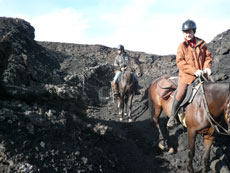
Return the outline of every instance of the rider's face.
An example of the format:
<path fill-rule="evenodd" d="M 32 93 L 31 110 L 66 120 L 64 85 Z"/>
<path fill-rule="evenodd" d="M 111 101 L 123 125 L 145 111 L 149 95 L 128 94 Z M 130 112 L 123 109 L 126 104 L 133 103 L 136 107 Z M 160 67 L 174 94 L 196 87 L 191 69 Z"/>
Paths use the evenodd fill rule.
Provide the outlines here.
<path fill-rule="evenodd" d="M 194 35 L 194 31 L 192 30 L 188 30 L 183 32 L 184 36 L 185 39 L 189 41 L 193 39 Z"/>
<path fill-rule="evenodd" d="M 122 51 L 121 50 L 117 50 L 117 54 L 119 54 L 120 55 Z"/>

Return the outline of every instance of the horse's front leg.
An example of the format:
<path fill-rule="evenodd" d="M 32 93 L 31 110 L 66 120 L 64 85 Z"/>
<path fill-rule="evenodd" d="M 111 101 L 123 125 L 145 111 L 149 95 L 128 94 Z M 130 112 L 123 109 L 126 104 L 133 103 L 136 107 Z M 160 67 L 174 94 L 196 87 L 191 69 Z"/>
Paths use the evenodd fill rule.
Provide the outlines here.
<path fill-rule="evenodd" d="M 119 97 L 118 95 L 117 101 L 117 105 L 118 109 L 120 109 L 121 101 L 120 95 Z"/>
<path fill-rule="evenodd" d="M 189 162 L 187 168 L 188 171 L 190 172 L 194 172 L 193 163 L 193 158 L 195 154 L 195 145 L 196 131 L 194 130 L 190 130 L 192 129 L 188 128 L 188 139 L 189 153 L 188 152 Z"/>
<path fill-rule="evenodd" d="M 202 161 L 203 166 L 202 173 L 208 172 L 209 168 L 210 151 L 214 138 L 213 136 L 205 135 L 204 138 L 204 147 L 203 162 Z"/>
<path fill-rule="evenodd" d="M 129 107 L 128 116 L 129 119 L 127 120 L 130 122 L 132 122 L 132 116 L 131 118 L 132 112 L 132 106 L 133 94 L 131 94 L 128 101 L 128 109 Z"/>
<path fill-rule="evenodd" d="M 128 104 L 128 100 L 127 95 L 124 99 L 124 116 L 127 116 L 127 109 L 128 105 L 126 104 Z"/>
<path fill-rule="evenodd" d="M 119 120 L 122 121 L 123 121 L 124 117 L 124 97 L 122 94 L 120 97 L 119 111 L 119 116 L 120 116 Z"/>

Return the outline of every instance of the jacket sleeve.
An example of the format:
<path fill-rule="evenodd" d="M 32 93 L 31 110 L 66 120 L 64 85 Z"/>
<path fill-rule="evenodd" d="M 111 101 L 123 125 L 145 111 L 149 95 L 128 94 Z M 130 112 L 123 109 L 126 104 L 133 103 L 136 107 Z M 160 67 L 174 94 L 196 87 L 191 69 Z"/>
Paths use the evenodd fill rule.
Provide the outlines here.
<path fill-rule="evenodd" d="M 120 64 L 119 66 L 118 56 L 115 57 L 114 66 L 115 70 L 120 70 Z"/>
<path fill-rule="evenodd" d="M 204 64 L 203 69 L 207 68 L 211 69 L 212 61 L 211 53 L 207 48 L 205 45 L 205 55 L 206 55 Z"/>
<path fill-rule="evenodd" d="M 185 54 L 183 50 L 183 43 L 181 43 L 178 48 L 177 53 L 176 61 L 179 71 L 181 71 L 187 74 L 194 75 L 197 70 L 191 63 L 186 62 L 185 58 Z"/>

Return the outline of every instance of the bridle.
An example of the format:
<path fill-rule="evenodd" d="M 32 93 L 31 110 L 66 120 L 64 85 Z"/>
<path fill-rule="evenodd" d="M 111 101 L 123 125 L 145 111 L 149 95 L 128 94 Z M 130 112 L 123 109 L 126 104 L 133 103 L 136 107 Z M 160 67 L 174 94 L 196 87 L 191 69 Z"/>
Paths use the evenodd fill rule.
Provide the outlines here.
<path fill-rule="evenodd" d="M 208 82 L 207 78 L 206 77 L 202 75 L 203 76 L 199 77 L 200 87 L 201 85 L 201 90 L 203 98 L 202 101 L 203 99 L 204 104 L 204 108 L 207 113 L 207 118 L 212 127 L 220 134 L 225 135 L 230 135 L 230 129 L 227 130 L 216 121 L 212 116 L 209 110 L 209 109 L 207 101 L 207 97 L 206 99 L 205 94 L 203 84 L 204 81 Z M 220 130 L 221 129 L 225 132 L 221 132 Z"/>

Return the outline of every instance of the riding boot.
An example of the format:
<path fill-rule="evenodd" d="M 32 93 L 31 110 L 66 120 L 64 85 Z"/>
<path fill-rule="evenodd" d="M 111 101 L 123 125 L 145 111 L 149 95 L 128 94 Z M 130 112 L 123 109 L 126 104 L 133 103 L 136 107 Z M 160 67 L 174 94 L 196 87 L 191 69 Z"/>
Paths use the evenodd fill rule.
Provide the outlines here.
<path fill-rule="evenodd" d="M 135 80 L 136 89 L 135 90 L 135 95 L 140 95 L 141 94 L 139 90 L 140 86 L 139 87 L 138 82 L 139 81 Z"/>
<path fill-rule="evenodd" d="M 167 127 L 173 127 L 177 124 L 177 120 L 175 118 L 176 114 L 177 116 L 177 111 L 180 105 L 181 101 L 176 100 L 176 98 L 174 98 L 173 105 L 172 106 L 171 115 L 167 123 Z"/>
<path fill-rule="evenodd" d="M 116 98 L 120 95 L 119 94 L 117 83 L 115 83 L 112 81 L 111 83 L 113 87 L 114 95 L 115 99 Z"/>

